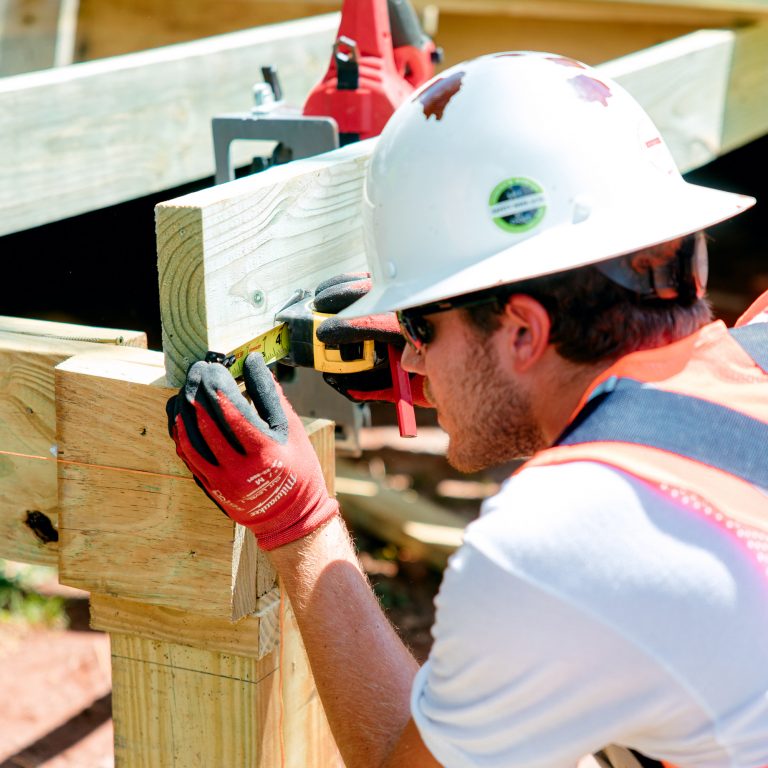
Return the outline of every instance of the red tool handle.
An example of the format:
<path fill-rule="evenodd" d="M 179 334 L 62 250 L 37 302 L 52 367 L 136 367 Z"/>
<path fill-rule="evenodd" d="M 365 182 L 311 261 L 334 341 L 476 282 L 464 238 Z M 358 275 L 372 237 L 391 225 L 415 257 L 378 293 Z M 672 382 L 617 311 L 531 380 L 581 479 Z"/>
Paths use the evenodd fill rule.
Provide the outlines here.
<path fill-rule="evenodd" d="M 403 369 L 400 363 L 401 351 L 390 345 L 388 349 L 388 355 L 393 384 L 398 424 L 401 437 L 415 437 L 417 433 L 416 421 L 409 376 Z"/>

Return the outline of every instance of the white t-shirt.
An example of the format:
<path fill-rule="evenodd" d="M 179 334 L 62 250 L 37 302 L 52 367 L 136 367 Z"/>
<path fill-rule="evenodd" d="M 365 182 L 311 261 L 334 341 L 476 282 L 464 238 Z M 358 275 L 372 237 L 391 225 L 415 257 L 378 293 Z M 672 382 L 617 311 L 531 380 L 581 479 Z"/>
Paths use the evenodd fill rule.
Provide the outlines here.
<path fill-rule="evenodd" d="M 412 713 L 424 741 L 437 760 L 449 768 L 557 768 L 574 766 L 580 757 L 614 742 L 687 768 L 768 767 L 768 537 L 741 538 L 704 513 L 621 471 L 591 461 L 528 469 L 505 483 L 499 494 L 485 503 L 480 518 L 468 527 L 464 545 L 451 557 L 438 597 L 433 650 L 413 685 Z"/>

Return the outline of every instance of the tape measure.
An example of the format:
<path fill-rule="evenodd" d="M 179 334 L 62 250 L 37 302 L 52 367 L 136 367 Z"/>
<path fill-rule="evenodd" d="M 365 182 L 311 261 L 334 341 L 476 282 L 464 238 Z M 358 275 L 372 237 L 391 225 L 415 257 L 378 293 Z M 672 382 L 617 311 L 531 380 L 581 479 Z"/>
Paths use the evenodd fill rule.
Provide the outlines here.
<path fill-rule="evenodd" d="M 350 358 L 348 349 L 343 351 L 341 347 L 329 347 L 317 338 L 317 328 L 324 320 L 332 315 L 314 311 L 311 298 L 302 297 L 279 312 L 276 319 L 280 324 L 226 354 L 208 351 L 204 361 L 220 363 L 226 366 L 235 379 L 242 376 L 244 361 L 251 352 L 260 352 L 268 365 L 280 361 L 296 367 L 310 367 L 322 372 L 347 374 L 368 370 L 374 367 L 376 361 L 374 340 L 367 340 L 358 345 L 343 345 L 349 347 L 359 346 L 360 355 Z"/>
<path fill-rule="evenodd" d="M 372 369 L 377 362 L 374 340 L 366 340 L 359 344 L 328 347 L 317 338 L 317 327 L 326 319 L 333 315 L 316 312 L 311 298 L 301 291 L 296 299 L 279 311 L 275 319 L 278 325 L 226 354 L 209 351 L 205 357 L 206 362 L 215 362 L 224 364 L 236 379 L 242 376 L 244 361 L 251 352 L 260 352 L 268 365 L 280 361 L 292 366 L 309 367 L 322 372 L 345 374 L 354 373 Z M 400 352 L 390 346 L 388 354 L 400 435 L 404 437 L 416 436 L 416 422 L 411 394 L 409 378 L 400 365 Z"/>
<path fill-rule="evenodd" d="M 244 362 L 248 354 L 252 352 L 258 352 L 262 354 L 267 365 L 274 363 L 284 358 L 289 354 L 290 346 L 288 327 L 286 323 L 282 323 L 249 341 L 227 354 L 218 353 L 210 351 L 205 355 L 205 361 L 220 363 L 226 366 L 235 379 L 242 376 Z"/>

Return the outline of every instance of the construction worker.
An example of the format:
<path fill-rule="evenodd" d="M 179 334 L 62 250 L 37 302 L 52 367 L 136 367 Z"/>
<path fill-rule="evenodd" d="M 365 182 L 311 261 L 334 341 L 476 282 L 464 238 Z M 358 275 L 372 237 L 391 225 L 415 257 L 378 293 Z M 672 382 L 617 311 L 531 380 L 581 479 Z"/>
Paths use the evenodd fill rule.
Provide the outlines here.
<path fill-rule="evenodd" d="M 318 331 L 328 341 L 408 341 L 401 356 L 422 404 L 432 406 L 449 437 L 448 459 L 459 469 L 475 470 L 522 456 L 531 458 L 484 506 L 446 570 L 436 604 L 433 650 L 421 669 L 385 618 L 367 582 L 302 426 L 260 357 L 251 354 L 244 369 L 250 405 L 223 366 L 196 362 L 168 411 L 178 453 L 212 499 L 234 520 L 251 528 L 273 563 L 293 606 L 331 728 L 347 768 L 454 766 L 550 768 L 573 765 L 595 752 L 597 764 L 768 767 L 768 324 L 768 299 L 759 300 L 733 332 L 713 320 L 705 300 L 706 240 L 703 230 L 750 207 L 753 199 L 685 183 L 660 135 L 643 110 L 621 87 L 580 62 L 553 54 L 515 52 L 476 59 L 444 71 L 395 112 L 375 147 L 365 182 L 363 220 L 372 279 L 340 277 L 319 287 L 317 304 L 337 314 Z M 386 368 L 330 382 L 356 400 L 388 399 Z"/>

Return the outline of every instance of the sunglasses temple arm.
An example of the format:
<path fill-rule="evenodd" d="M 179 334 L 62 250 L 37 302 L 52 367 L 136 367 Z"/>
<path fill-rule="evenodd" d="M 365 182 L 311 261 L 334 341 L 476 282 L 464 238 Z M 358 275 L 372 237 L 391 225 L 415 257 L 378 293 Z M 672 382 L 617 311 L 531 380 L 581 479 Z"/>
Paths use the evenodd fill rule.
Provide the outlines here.
<path fill-rule="evenodd" d="M 400 363 L 402 351 L 389 344 L 388 355 L 392 379 L 400 437 L 415 437 L 417 433 L 415 413 L 410 385 L 409 375 L 403 369 Z"/>

